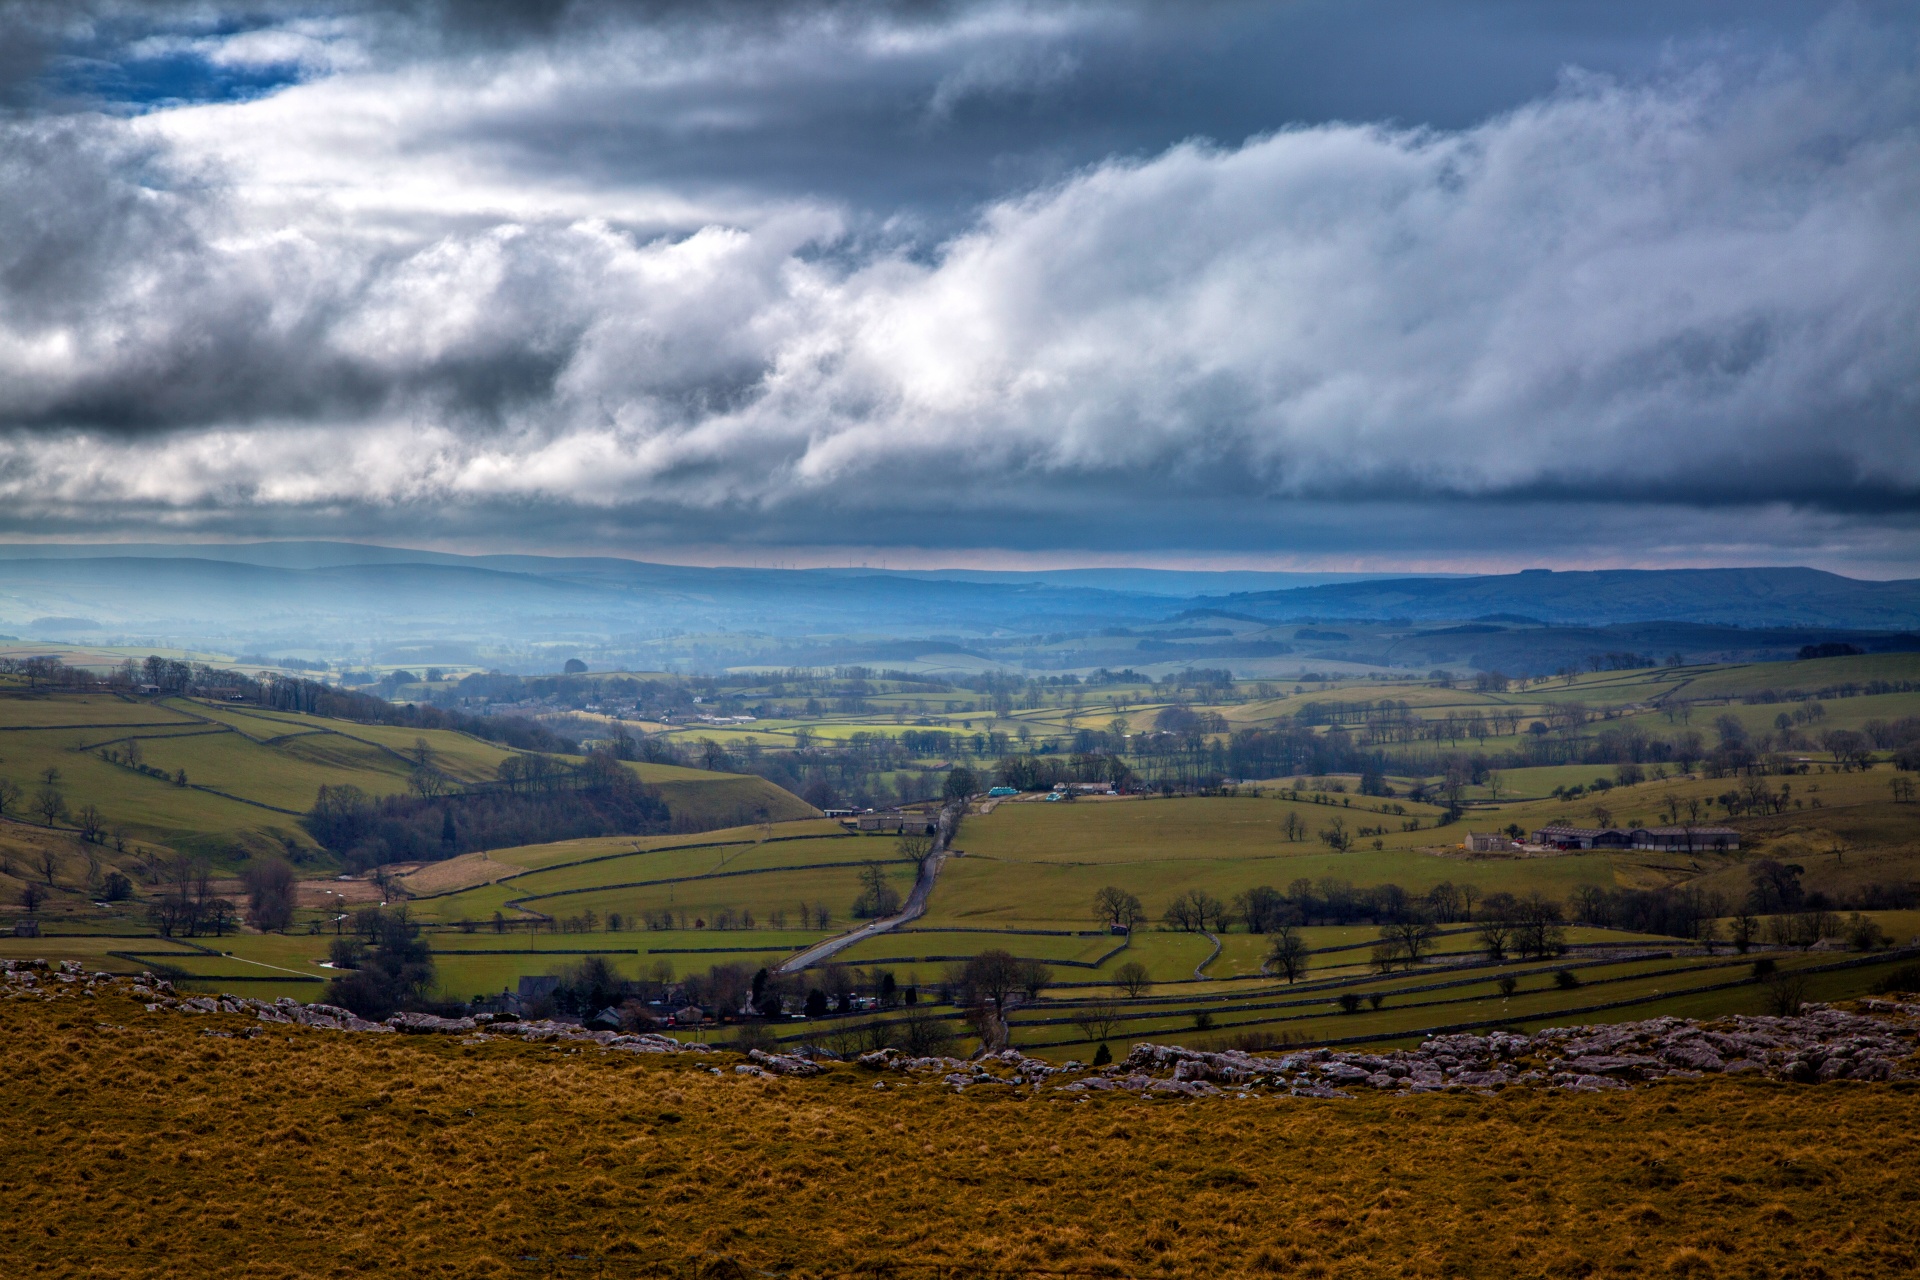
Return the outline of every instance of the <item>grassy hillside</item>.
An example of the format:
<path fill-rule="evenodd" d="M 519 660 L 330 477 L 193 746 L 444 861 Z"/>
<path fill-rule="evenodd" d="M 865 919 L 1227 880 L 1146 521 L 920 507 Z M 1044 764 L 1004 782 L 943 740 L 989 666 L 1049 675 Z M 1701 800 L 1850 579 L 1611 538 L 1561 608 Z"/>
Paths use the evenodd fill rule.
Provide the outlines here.
<path fill-rule="evenodd" d="M 250 1040 L 257 1022 L 148 1012 L 123 994 L 12 1001 L 0 1005 L 0 1158 L 11 1229 L 0 1234 L 0 1270 L 20 1276 L 55 1266 L 101 1277 L 193 1275 L 839 1275 L 1370 1276 L 1911 1275 L 1920 1223 L 1907 1187 L 1920 1094 L 1883 1086 L 1793 1086 L 1719 1078 L 1599 1095 L 1512 1089 L 1497 1095 L 1364 1096 L 1341 1102 L 1071 1096 L 993 1086 L 965 1091 L 841 1067 L 813 1080 L 757 1080 L 699 1061 L 440 1037 L 358 1036 L 286 1027 Z"/>

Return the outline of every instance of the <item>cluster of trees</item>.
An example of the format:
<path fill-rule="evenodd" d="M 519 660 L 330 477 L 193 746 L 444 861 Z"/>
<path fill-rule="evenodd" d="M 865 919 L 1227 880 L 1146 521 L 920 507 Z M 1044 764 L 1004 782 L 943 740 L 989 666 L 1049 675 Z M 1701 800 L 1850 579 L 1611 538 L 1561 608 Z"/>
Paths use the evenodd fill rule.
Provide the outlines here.
<path fill-rule="evenodd" d="M 163 936 L 194 936 L 205 932 L 219 937 L 237 928 L 238 916 L 235 904 L 213 890 L 209 865 L 204 860 L 177 855 L 160 863 L 156 869 L 158 882 L 148 904 L 148 917 Z"/>
<path fill-rule="evenodd" d="M 1124 791 L 1138 784 L 1131 768 L 1118 756 L 1098 752 L 1067 757 L 1052 755 L 1012 755 L 1001 758 L 994 767 L 994 784 L 1024 791 L 1046 791 L 1059 784 L 1106 783 Z"/>
<path fill-rule="evenodd" d="M 901 908 L 901 897 L 888 881 L 883 867 L 876 863 L 867 863 L 859 874 L 860 892 L 850 912 L 855 919 L 874 919 L 895 915 Z"/>
<path fill-rule="evenodd" d="M 554 974 L 559 981 L 549 995 L 526 1011 L 530 1016 L 563 1015 L 591 1018 L 611 1012 L 627 1031 L 651 1030 L 666 1019 L 698 1015 L 702 1021 L 723 1018 L 738 1020 L 737 1047 L 773 1047 L 766 1023 L 794 1015 L 822 1021 L 805 1032 L 813 1047 L 843 1056 L 895 1045 L 920 1055 L 945 1052 L 952 1040 L 952 1030 L 926 1007 L 917 984 L 899 982 L 893 970 L 832 964 L 804 975 L 784 975 L 735 963 L 714 964 L 705 971 L 676 978 L 671 962 L 659 959 L 645 978 L 626 979 L 601 957 L 589 957 Z M 907 1010 L 907 1017 L 853 1026 L 847 1020 L 862 1009 Z"/>
<path fill-rule="evenodd" d="M 316 840 L 356 870 L 396 861 L 436 860 L 475 850 L 613 834 L 647 834 L 669 830 L 672 814 L 658 793 L 607 753 L 594 753 L 577 765 L 540 756 L 515 756 L 502 763 L 500 785 L 439 795 L 431 784 L 416 788 L 415 793 L 377 798 L 350 784 L 322 787 L 302 824 Z"/>
<path fill-rule="evenodd" d="M 1004 1048 L 1009 1038 L 1009 1014 L 1023 1004 L 1034 1002 L 1054 978 L 1051 969 L 1037 960 L 1018 957 L 1002 949 L 989 949 L 949 969 L 944 992 L 950 1002 L 964 1010 L 968 1021 L 983 1044 L 990 1049 Z"/>
<path fill-rule="evenodd" d="M 263 932 L 282 932 L 291 925 L 296 907 L 297 879 L 291 866 L 281 858 L 266 857 L 250 861 L 241 878 L 248 895 L 247 922 Z"/>
<path fill-rule="evenodd" d="M 332 939 L 330 962 L 343 972 L 328 984 L 327 1001 L 347 1008 L 365 1019 L 383 1019 L 397 1010 L 426 1006 L 435 988 L 435 970 L 432 952 L 404 907 L 392 909 L 366 908 L 352 914 L 352 931 Z"/>
<path fill-rule="evenodd" d="M 1237 894 L 1229 904 L 1201 889 L 1187 890 L 1167 905 L 1160 918 L 1167 927 L 1185 931 L 1222 931 L 1238 927 L 1255 934 L 1271 933 L 1285 925 L 1383 923 L 1419 916 L 1445 923 L 1473 920 L 1476 900 L 1484 913 L 1488 902 L 1500 900 L 1500 895 L 1485 897 L 1475 885 L 1443 882 L 1418 895 L 1392 883 L 1360 888 L 1344 878 L 1328 876 L 1315 881 L 1299 877 L 1284 889 L 1259 885 Z M 1113 885 L 1096 892 L 1092 909 L 1095 920 L 1105 925 L 1130 928 L 1147 918 L 1138 896 Z"/>
<path fill-rule="evenodd" d="M 883 808 L 929 800 L 939 793 L 942 775 L 938 770 L 917 766 L 916 759 L 926 753 L 891 734 L 862 731 L 828 743 L 802 730 L 793 734 L 797 746 L 788 751 L 768 752 L 754 738 L 735 748 L 706 737 L 685 744 L 658 737 L 634 738 L 623 729 L 616 735 L 612 751 L 620 758 L 760 776 L 820 808 Z"/>
<path fill-rule="evenodd" d="M 48 766 L 39 773 L 39 785 L 30 795 L 10 779 L 0 776 L 0 817 L 10 813 L 26 813 L 39 820 L 42 825 L 52 828 L 63 821 L 69 821 L 84 844 L 105 844 L 110 837 L 105 814 L 93 803 L 84 804 L 76 811 L 70 810 L 63 787 L 63 773 L 57 766 Z M 117 843 L 124 847 L 124 837 L 113 836 Z"/>

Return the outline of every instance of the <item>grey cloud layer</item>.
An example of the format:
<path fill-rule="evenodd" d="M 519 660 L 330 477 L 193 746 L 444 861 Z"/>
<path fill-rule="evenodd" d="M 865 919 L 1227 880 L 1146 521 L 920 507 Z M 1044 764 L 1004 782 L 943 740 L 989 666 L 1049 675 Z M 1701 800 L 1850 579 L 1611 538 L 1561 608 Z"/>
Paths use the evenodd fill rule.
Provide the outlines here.
<path fill-rule="evenodd" d="M 51 528 L 97 517 L 219 523 L 458 519 L 518 510 L 523 521 L 647 530 L 656 539 L 987 545 L 1130 536 L 1186 547 L 1242 547 L 1323 521 L 1328 502 L 1429 501 L 1440 525 L 1485 497 L 1742 506 L 1772 522 L 1893 512 L 1890 525 L 1845 536 L 1881 544 L 1920 500 L 1920 106 L 1910 34 L 1828 34 L 1792 59 L 1727 59 L 1630 85 L 1574 76 L 1555 94 L 1464 130 L 1329 124 L 1095 164 L 987 208 L 937 247 L 880 229 L 849 200 L 669 179 L 647 164 L 531 163 L 540 130 L 624 112 L 670 79 L 707 93 L 741 66 L 648 29 L 586 48 L 563 44 L 326 75 L 255 102 L 17 121 L 0 130 L 0 495 L 19 521 Z M 1074 15 L 1005 7 L 912 26 L 820 20 L 736 55 L 761 68 L 845 41 L 852 64 L 946 50 L 926 103 L 1071 74 L 1037 54 Z M 580 126 L 617 151 L 620 128 Z"/>

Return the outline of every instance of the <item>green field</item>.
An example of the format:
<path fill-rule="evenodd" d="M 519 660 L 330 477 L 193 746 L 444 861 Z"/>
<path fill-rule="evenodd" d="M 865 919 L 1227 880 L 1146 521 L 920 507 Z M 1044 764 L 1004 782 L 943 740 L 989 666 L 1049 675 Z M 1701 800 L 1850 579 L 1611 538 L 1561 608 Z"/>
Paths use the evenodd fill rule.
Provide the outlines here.
<path fill-rule="evenodd" d="M 1399 885 L 1415 902 L 1440 883 L 1567 903 L 1577 890 L 1695 889 L 1738 904 L 1761 859 L 1793 864 L 1807 889 L 1837 901 L 1920 881 L 1920 804 L 1902 802 L 1889 765 L 1844 773 L 1817 747 L 1784 752 L 1795 772 L 1762 780 L 1791 794 L 1776 812 L 1724 817 L 1724 798 L 1750 781 L 1659 765 L 1628 786 L 1609 763 L 1513 767 L 1463 791 L 1460 821 L 1405 794 L 1430 778 L 1388 776 L 1395 796 L 1361 796 L 1358 774 L 1244 780 L 1220 793 L 1042 803 L 1036 795 L 978 807 L 966 817 L 922 920 L 843 950 L 835 962 L 931 990 L 963 959 L 1000 948 L 1050 967 L 1051 986 L 1015 1018 L 1015 1041 L 1057 1057 L 1090 1051 L 1078 1012 L 1119 998 L 1114 971 L 1137 961 L 1150 983 L 1111 1034 L 1208 1044 L 1241 1032 L 1310 1039 L 1394 1039 L 1446 1024 L 1747 1010 L 1763 997 L 1745 960 L 1677 938 L 1569 925 L 1564 958 L 1489 965 L 1471 924 L 1448 923 L 1414 972 L 1379 975 L 1370 966 L 1378 924 L 1307 924 L 1308 976 L 1292 986 L 1262 972 L 1270 939 L 1235 926 L 1214 936 L 1161 923 L 1173 900 L 1196 891 L 1228 902 L 1254 887 Z M 380 900 L 366 879 L 309 899 L 289 933 L 175 940 L 99 936 L 144 931 L 144 858 L 174 849 L 210 855 L 223 870 L 244 865 L 237 851 L 292 850 L 315 877 L 333 870 L 297 823 L 320 785 L 351 784 L 378 796 L 405 790 L 423 740 L 435 767 L 458 785 L 489 781 L 510 751 L 460 733 L 411 731 L 193 700 L 38 694 L 0 690 L 0 773 L 31 789 L 42 769 L 56 767 L 72 808 L 96 803 L 131 844 L 93 855 L 136 874 L 135 900 L 97 908 L 79 894 L 90 873 L 69 825 L 0 821 L 0 895 L 23 891 L 44 848 L 58 855 L 50 922 L 68 937 L 0 940 L 0 954 L 72 957 L 119 969 L 159 963 L 196 985 L 272 995 L 318 996 L 339 909 Z M 903 898 L 915 876 L 891 837 L 856 835 L 756 776 L 638 763 L 630 767 L 665 797 L 681 830 L 672 835 L 602 837 L 504 849 L 394 868 L 389 892 L 427 932 L 442 998 L 467 999 L 601 955 L 626 977 L 690 976 L 719 964 L 771 969 L 800 949 L 850 928 L 864 868 L 876 864 Z M 1588 717 L 1583 733 L 1699 734 L 1710 749 L 1725 715 L 1758 737 L 1804 702 L 1740 702 L 1759 693 L 1916 678 L 1915 654 L 1788 663 L 1599 672 L 1478 691 L 1415 681 L 1349 680 L 1228 693 L 1212 707 L 1232 729 L 1296 727 L 1303 707 L 1393 701 L 1424 725 L 1455 717 L 1455 736 L 1423 739 L 1434 752 L 1506 752 L 1533 740 L 1532 721 Z M 1063 690 L 997 715 L 958 695 L 877 694 L 860 713 L 674 729 L 670 737 L 788 750 L 802 731 L 821 744 L 932 727 L 1062 748 L 1074 730 L 1126 719 L 1138 734 L 1170 703 L 1161 686 L 1111 687 L 1075 710 Z M 1574 824 L 1655 825 L 1689 806 L 1742 832 L 1740 852 L 1467 854 L 1466 832 Z M 1831 697 L 1796 724 L 1808 734 L 1920 714 L 1920 693 Z M 1876 980 L 1873 968 L 1829 969 L 1844 953 L 1770 952 L 1784 969 L 1813 968 L 1811 990 L 1856 995 Z M 1111 885 L 1139 896 L 1147 917 L 1129 938 L 1104 933 L 1092 912 L 1094 892 Z M 1920 934 L 1920 908 L 1871 912 L 1896 944 Z M 132 743 L 164 779 L 102 759 Z M 1342 991 L 1382 998 L 1349 1014 L 1334 1005 Z M 1598 945 L 1671 955 L 1622 959 L 1594 954 Z M 822 1028 L 788 1023 L 778 1034 L 811 1037 Z M 1343 852 L 1324 839 L 1338 828 L 1352 838 Z M 1551 976 L 1564 966 L 1580 980 L 1563 988 Z M 1520 980 L 1511 997 L 1498 991 L 1503 973 Z M 899 766 L 901 778 L 943 762 Z"/>
<path fill-rule="evenodd" d="M 130 840 L 201 854 L 230 865 L 233 851 L 317 851 L 296 820 L 311 807 L 321 785 L 353 785 L 374 796 L 406 792 L 421 743 L 433 767 L 457 785 L 489 781 L 512 752 L 459 732 L 404 730 L 183 698 L 145 699 L 0 690 L 0 775 L 32 794 L 45 770 L 55 768 L 70 812 L 96 804 L 110 827 Z M 635 762 L 628 767 L 659 791 L 681 830 L 699 830 L 738 823 L 799 820 L 815 813 L 810 805 L 756 777 Z M 123 757 L 131 745 L 158 776 L 103 758 L 107 752 Z"/>

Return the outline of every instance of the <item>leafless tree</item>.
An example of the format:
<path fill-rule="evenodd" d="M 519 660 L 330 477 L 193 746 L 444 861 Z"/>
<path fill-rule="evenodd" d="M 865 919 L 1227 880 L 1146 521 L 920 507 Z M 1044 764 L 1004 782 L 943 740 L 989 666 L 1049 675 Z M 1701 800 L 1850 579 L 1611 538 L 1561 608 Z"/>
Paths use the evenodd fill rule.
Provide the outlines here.
<path fill-rule="evenodd" d="M 1094 897 L 1093 914 L 1095 920 L 1106 925 L 1131 930 L 1145 915 L 1144 908 L 1139 898 L 1130 892 L 1115 886 L 1106 886 L 1097 891 Z"/>
<path fill-rule="evenodd" d="M 65 799 L 61 792 L 52 786 L 45 786 L 35 796 L 31 806 L 34 813 L 39 815 L 44 825 L 52 827 L 59 818 L 65 815 L 67 808 Z"/>
<path fill-rule="evenodd" d="M 1139 998 L 1151 985 L 1152 981 L 1149 971 L 1145 965 L 1138 961 L 1128 961 L 1117 968 L 1114 972 L 1114 984 L 1118 987 L 1131 999 Z"/>
<path fill-rule="evenodd" d="M 1090 1041 L 1105 1042 L 1126 1018 L 1125 1010 L 1120 1004 L 1108 1001 L 1097 1001 L 1084 1007 L 1075 1014 L 1074 1021 Z"/>
<path fill-rule="evenodd" d="M 896 840 L 896 850 L 903 859 L 912 863 L 918 868 L 922 866 L 933 851 L 934 837 L 923 834 L 910 834 L 904 833 Z"/>
<path fill-rule="evenodd" d="M 1393 948 L 1396 959 L 1410 969 L 1418 965 L 1431 948 L 1439 932 L 1430 920 L 1421 915 L 1411 914 L 1380 929 L 1382 940 Z"/>
<path fill-rule="evenodd" d="M 1299 930 L 1291 924 L 1281 924 L 1273 932 L 1266 960 L 1267 969 L 1283 974 L 1290 985 L 1306 972 L 1310 950 Z"/>

